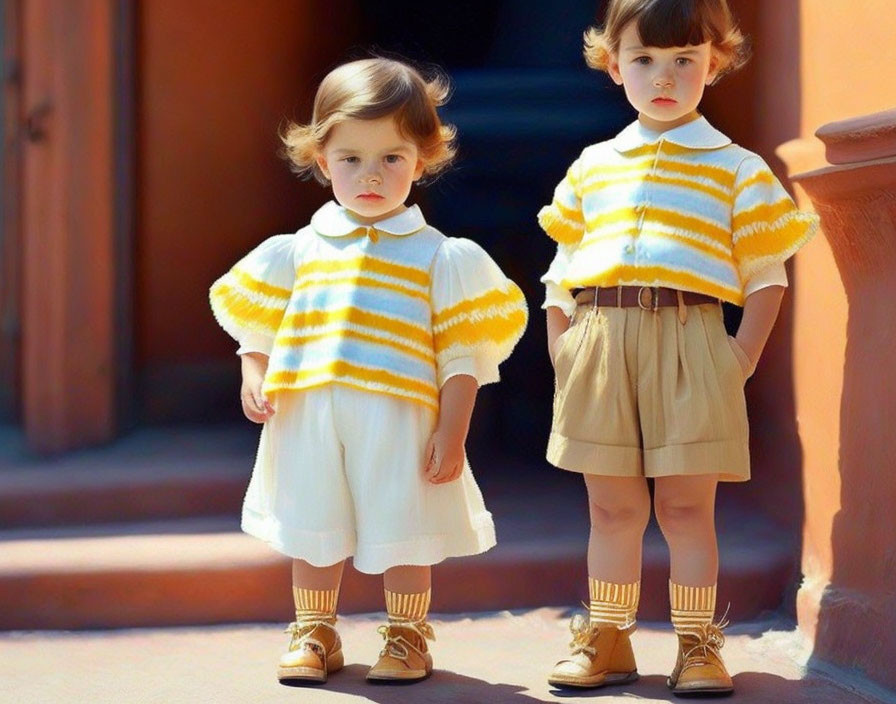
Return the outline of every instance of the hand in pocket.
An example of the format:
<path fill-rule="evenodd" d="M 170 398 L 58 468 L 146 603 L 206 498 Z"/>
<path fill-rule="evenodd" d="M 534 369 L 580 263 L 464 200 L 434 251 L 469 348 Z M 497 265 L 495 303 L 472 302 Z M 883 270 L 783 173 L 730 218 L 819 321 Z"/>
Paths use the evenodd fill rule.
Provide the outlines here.
<path fill-rule="evenodd" d="M 746 381 L 752 375 L 755 370 L 756 365 L 734 336 L 728 335 L 728 341 L 740 366 L 744 381 Z"/>

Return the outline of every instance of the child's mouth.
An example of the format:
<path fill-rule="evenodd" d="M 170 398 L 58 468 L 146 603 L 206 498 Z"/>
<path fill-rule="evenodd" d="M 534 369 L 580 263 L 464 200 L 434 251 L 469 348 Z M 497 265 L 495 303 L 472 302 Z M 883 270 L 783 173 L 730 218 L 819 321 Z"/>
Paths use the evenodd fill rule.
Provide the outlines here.
<path fill-rule="evenodd" d="M 678 103 L 675 99 L 668 97 L 657 97 L 652 100 L 653 104 L 666 105 L 672 105 Z"/>
<path fill-rule="evenodd" d="M 364 193 L 356 196 L 361 199 L 368 200 L 378 200 L 384 198 L 381 195 L 373 193 Z"/>

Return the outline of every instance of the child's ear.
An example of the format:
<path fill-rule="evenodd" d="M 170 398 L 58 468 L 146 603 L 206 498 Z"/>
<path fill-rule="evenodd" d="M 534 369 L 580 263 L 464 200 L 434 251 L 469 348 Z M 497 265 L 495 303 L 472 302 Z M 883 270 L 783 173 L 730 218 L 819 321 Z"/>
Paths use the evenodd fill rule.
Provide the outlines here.
<path fill-rule="evenodd" d="M 619 60 L 617 52 L 609 52 L 607 62 L 607 71 L 614 83 L 621 86 L 623 83 L 622 77 L 619 68 Z"/>
<path fill-rule="evenodd" d="M 422 177 L 425 167 L 425 165 L 422 160 L 418 159 L 415 167 L 414 172 L 413 181 L 418 181 Z"/>
<path fill-rule="evenodd" d="M 323 174 L 328 180 L 332 180 L 330 174 L 327 163 L 326 159 L 323 154 L 318 153 L 315 158 L 318 167 Z"/>
<path fill-rule="evenodd" d="M 721 58 L 716 50 L 713 49 L 711 53 L 708 73 L 705 81 L 705 85 L 712 85 L 718 77 L 722 62 Z"/>

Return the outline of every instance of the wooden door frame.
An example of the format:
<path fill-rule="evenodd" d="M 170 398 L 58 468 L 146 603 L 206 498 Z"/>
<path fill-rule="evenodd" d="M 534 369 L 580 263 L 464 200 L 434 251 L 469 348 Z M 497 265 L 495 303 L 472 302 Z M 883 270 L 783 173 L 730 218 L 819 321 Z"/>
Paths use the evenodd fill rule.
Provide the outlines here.
<path fill-rule="evenodd" d="M 128 420 L 132 369 L 132 267 L 134 167 L 134 0 L 21 0 L 22 112 L 21 230 L 22 234 L 22 416 L 28 446 L 40 453 L 58 452 L 109 441 Z"/>
<path fill-rule="evenodd" d="M 18 133 L 20 121 L 21 99 L 20 25 L 21 0 L 5 0 L 0 8 L 2 14 L 3 88 L 2 111 L 2 170 L 0 174 L 2 181 L 2 221 L 0 225 L 0 424 L 16 424 L 20 421 L 21 367 L 20 345 L 21 331 L 21 275 L 20 184 L 21 164 Z"/>

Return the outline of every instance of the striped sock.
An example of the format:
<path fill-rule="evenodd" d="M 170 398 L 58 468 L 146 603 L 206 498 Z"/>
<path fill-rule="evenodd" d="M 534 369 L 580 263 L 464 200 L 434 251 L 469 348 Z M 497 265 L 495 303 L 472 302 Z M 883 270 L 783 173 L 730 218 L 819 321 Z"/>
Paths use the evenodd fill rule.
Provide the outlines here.
<path fill-rule="evenodd" d="M 293 593 L 296 612 L 296 621 L 320 620 L 335 619 L 336 608 L 339 588 L 332 590 L 315 590 L 300 588 L 293 585 Z"/>
<path fill-rule="evenodd" d="M 715 612 L 716 592 L 716 585 L 699 587 L 679 585 L 669 581 L 671 611 L 671 618 L 676 634 L 696 634 L 700 625 L 711 623 Z"/>
<path fill-rule="evenodd" d="M 390 621 L 398 620 L 421 621 L 425 619 L 429 609 L 431 597 L 431 589 L 427 589 L 425 592 L 408 594 L 393 592 L 384 588 L 387 614 Z"/>
<path fill-rule="evenodd" d="M 640 589 L 640 581 L 627 584 L 620 584 L 605 582 L 589 577 L 589 590 L 590 594 L 589 619 L 591 623 L 601 622 L 611 624 L 620 629 L 624 629 L 634 624 L 639 601 Z"/>

